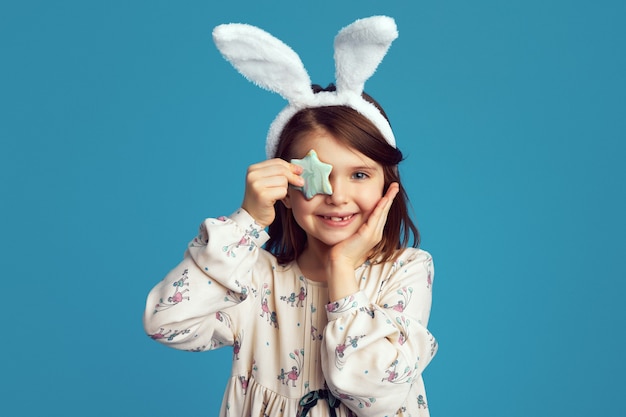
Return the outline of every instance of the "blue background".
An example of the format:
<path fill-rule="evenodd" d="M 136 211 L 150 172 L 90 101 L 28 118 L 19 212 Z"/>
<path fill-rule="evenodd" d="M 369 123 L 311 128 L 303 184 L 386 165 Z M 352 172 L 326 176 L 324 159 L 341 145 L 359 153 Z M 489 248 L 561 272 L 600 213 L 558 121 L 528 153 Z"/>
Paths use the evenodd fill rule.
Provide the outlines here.
<path fill-rule="evenodd" d="M 264 136 L 270 122 L 285 102 L 247 82 L 223 60 L 211 42 L 211 27 L 224 22 L 243 22 L 258 25 L 284 40 L 300 54 L 314 82 L 333 82 L 332 39 L 339 29 L 359 17 L 383 13 L 395 17 L 401 35 L 365 88 L 384 105 L 406 157 L 401 169 L 423 236 L 423 247 L 433 253 L 437 269 L 431 325 L 441 350 L 425 374 L 432 416 L 623 416 L 625 360 L 625 267 L 626 1 L 336 1 L 34 1 L 24 0 L 0 5 L 0 268 L 2 272 L 0 396 L 3 416 L 128 416 L 217 416 L 231 355 L 229 350 L 196 354 L 165 349 L 144 335 L 141 320 L 146 293 L 177 263 L 203 217 L 230 214 L 241 202 L 246 166 L 264 158 Z"/>

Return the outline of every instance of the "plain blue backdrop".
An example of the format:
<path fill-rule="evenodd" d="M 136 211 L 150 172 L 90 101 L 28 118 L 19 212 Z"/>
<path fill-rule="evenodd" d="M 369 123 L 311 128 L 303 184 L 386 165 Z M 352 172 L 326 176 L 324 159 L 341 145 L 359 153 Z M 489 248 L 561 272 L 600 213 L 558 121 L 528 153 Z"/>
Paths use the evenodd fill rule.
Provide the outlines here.
<path fill-rule="evenodd" d="M 333 82 L 332 39 L 339 29 L 358 18 L 382 13 L 396 18 L 401 35 L 365 88 L 385 106 L 406 159 L 401 168 L 426 248 L 435 256 L 436 275 L 430 328 L 440 342 L 440 351 L 425 374 L 432 416 L 624 416 L 626 314 L 624 309 L 626 232 L 626 1 L 527 0 L 523 1 L 232 1 L 23 1 L 0 5 L 0 268 L 2 272 L 0 401 L 3 416 L 217 416 L 231 356 L 230 350 L 194 354 L 166 349 L 144 335 L 141 320 L 146 294 L 179 260 L 203 217 L 230 214 L 241 202 L 246 166 L 263 159 L 265 130 L 284 103 L 281 98 L 254 87 L 233 70 L 212 45 L 210 32 L 219 23 L 244 22 L 262 27 L 291 45 L 301 56 L 314 82 Z"/>

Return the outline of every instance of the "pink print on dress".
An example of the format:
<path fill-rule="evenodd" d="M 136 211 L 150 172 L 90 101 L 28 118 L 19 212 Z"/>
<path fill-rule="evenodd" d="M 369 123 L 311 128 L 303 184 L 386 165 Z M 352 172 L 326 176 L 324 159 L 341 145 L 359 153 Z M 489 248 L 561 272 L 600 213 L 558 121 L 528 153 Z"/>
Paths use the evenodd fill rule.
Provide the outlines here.
<path fill-rule="evenodd" d="M 289 385 L 289 381 L 291 381 L 292 387 L 296 387 L 296 382 L 300 375 L 302 367 L 304 356 L 304 349 L 300 349 L 299 352 L 297 349 L 289 354 L 290 358 L 296 362 L 296 365 L 292 367 L 290 371 L 286 371 L 283 367 L 278 375 L 278 380 L 280 380 L 282 384 Z"/>
<path fill-rule="evenodd" d="M 296 362 L 296 366 L 292 366 L 290 371 L 287 374 L 287 378 L 291 383 L 294 388 L 299 376 L 302 369 L 302 363 L 304 360 L 304 349 L 299 349 L 301 350 L 296 349 L 288 356 Z"/>
<path fill-rule="evenodd" d="M 354 349 L 358 348 L 358 341 L 362 338 L 366 336 L 361 335 L 359 336 L 348 336 L 346 340 L 342 343 L 336 346 L 335 353 L 335 364 L 338 370 L 342 370 L 345 364 L 345 360 L 344 358 L 346 350 L 350 348 Z"/>
<path fill-rule="evenodd" d="M 306 289 L 303 287 L 301 287 L 299 292 L 296 296 L 296 293 L 294 292 L 293 291 L 289 297 L 285 296 L 280 297 L 281 301 L 285 301 L 293 307 L 304 307 L 304 301 L 306 298 Z"/>
<path fill-rule="evenodd" d="M 247 247 L 250 252 L 257 246 L 254 239 L 258 239 L 260 236 L 260 231 L 255 225 L 251 225 L 250 228 L 246 229 L 243 236 L 236 242 L 223 247 L 222 250 L 226 253 L 228 257 L 236 257 L 236 250 L 242 247 Z"/>
<path fill-rule="evenodd" d="M 347 311 L 352 308 L 356 307 L 359 304 L 354 300 L 354 296 L 351 295 L 343 299 L 326 305 L 327 311 L 331 313 L 341 313 Z"/>
<path fill-rule="evenodd" d="M 399 363 L 397 358 L 385 372 L 389 375 L 381 380 L 389 382 L 396 384 L 406 383 L 410 383 L 412 380 L 411 375 L 412 377 L 413 371 L 407 365 L 401 373 L 397 369 Z"/>
<path fill-rule="evenodd" d="M 279 326 L 277 319 L 277 315 L 275 311 L 271 311 L 269 307 L 268 300 L 268 296 L 271 295 L 271 291 L 269 288 L 268 284 L 264 284 L 263 287 L 261 306 L 262 311 L 260 315 L 261 317 L 265 317 L 269 323 L 271 323 L 277 330 Z"/>
<path fill-rule="evenodd" d="M 172 341 L 177 336 L 190 333 L 190 329 L 180 330 L 171 330 L 165 331 L 165 328 L 160 328 L 158 332 L 148 335 L 154 340 Z"/>
<path fill-rule="evenodd" d="M 244 337 L 243 336 L 243 330 L 241 330 L 238 334 L 234 341 L 233 348 L 233 352 L 234 360 L 239 360 L 239 355 L 243 341 Z"/>
<path fill-rule="evenodd" d="M 408 327 L 409 329 L 410 320 L 404 316 L 399 316 L 401 317 L 396 317 L 395 321 L 398 326 L 400 330 L 400 334 L 398 342 L 401 346 L 402 345 L 407 341 L 409 336 L 409 332 Z"/>
<path fill-rule="evenodd" d="M 239 376 L 238 378 L 241 384 L 244 396 L 245 394 L 246 396 L 249 383 L 249 379 L 245 376 Z"/>
<path fill-rule="evenodd" d="M 400 297 L 396 303 L 397 304 L 384 304 L 383 307 L 388 309 L 392 309 L 398 312 L 403 312 L 410 301 L 412 297 L 413 292 L 413 288 L 409 287 L 403 287 L 396 292 Z"/>
<path fill-rule="evenodd" d="M 166 299 L 162 298 L 158 301 L 160 302 L 156 304 L 154 314 L 160 311 L 166 310 L 180 303 L 184 300 L 189 300 L 191 297 L 183 295 L 188 292 L 189 292 L 189 288 L 182 288 L 185 287 L 189 287 L 188 278 L 188 271 L 189 270 L 185 269 L 180 279 L 172 283 L 174 290 L 173 294 Z"/>
<path fill-rule="evenodd" d="M 232 326 L 232 321 L 231 316 L 227 313 L 223 311 L 219 311 L 215 313 L 215 315 L 216 319 L 221 322 L 225 325 L 230 329 Z"/>

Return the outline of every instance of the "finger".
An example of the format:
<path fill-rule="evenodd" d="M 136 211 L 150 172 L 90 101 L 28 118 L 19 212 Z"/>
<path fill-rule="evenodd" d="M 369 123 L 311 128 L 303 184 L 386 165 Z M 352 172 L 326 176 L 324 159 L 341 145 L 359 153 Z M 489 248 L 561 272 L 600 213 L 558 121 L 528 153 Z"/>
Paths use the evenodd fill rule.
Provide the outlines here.
<path fill-rule="evenodd" d="M 395 199 L 399 192 L 399 187 L 398 183 L 392 183 L 389 187 L 384 197 L 383 212 L 386 216 L 390 209 Z"/>
<path fill-rule="evenodd" d="M 289 167 L 292 172 L 298 175 L 302 174 L 304 172 L 304 168 L 302 166 L 290 163 L 289 162 Z"/>
<path fill-rule="evenodd" d="M 259 178 L 255 180 L 252 184 L 254 189 L 261 192 L 266 189 L 277 188 L 284 189 L 286 193 L 286 191 L 288 184 L 287 180 L 284 176 L 277 175 L 271 176 Z"/>
<path fill-rule="evenodd" d="M 385 195 L 382 197 L 374 211 L 370 217 L 372 221 L 372 226 L 376 233 L 382 233 L 387 220 L 388 214 L 395 198 L 399 192 L 399 185 L 396 183 L 392 183 L 389 187 Z"/>
<path fill-rule="evenodd" d="M 276 159 L 270 160 L 268 162 L 277 167 L 283 167 L 287 169 L 287 172 L 283 174 L 287 177 L 289 183 L 298 186 L 304 186 L 304 179 L 300 176 L 304 171 L 303 167 L 299 165 L 293 164 L 277 157 Z"/>
<path fill-rule="evenodd" d="M 378 216 L 386 216 L 396 196 L 399 192 L 399 185 L 396 183 L 392 183 L 388 188 L 387 192 L 385 194 L 379 201 L 375 209 L 372 214 Z"/>
<path fill-rule="evenodd" d="M 304 186 L 304 180 L 300 175 L 302 172 L 302 168 L 296 165 L 287 162 L 281 159 L 272 159 L 250 166 L 248 170 L 248 178 L 250 182 L 254 182 L 262 180 L 266 178 L 276 177 L 286 179 L 285 186 L 292 184 L 296 186 Z"/>
<path fill-rule="evenodd" d="M 278 170 L 291 170 L 288 162 L 281 159 L 270 159 L 272 160 L 267 160 L 251 165 L 248 169 L 249 172 L 263 172 L 267 171 L 270 172 L 274 172 Z"/>
<path fill-rule="evenodd" d="M 303 168 L 296 165 L 292 165 L 292 166 L 298 168 L 290 173 L 292 174 L 288 176 L 288 182 L 293 185 L 296 186 L 301 187 L 305 185 L 305 181 L 303 177 L 301 175 L 303 171 Z"/>
<path fill-rule="evenodd" d="M 298 165 L 290 163 L 278 158 L 270 161 L 273 169 L 272 172 L 276 175 L 284 175 L 287 179 L 288 183 L 297 186 L 303 186 L 305 182 L 303 178 L 299 175 L 303 174 L 304 168 Z"/>
<path fill-rule="evenodd" d="M 265 199 L 266 197 L 269 202 L 271 202 L 270 206 L 273 206 L 276 202 L 285 198 L 287 194 L 287 192 L 286 188 L 280 188 L 274 187 L 276 188 L 267 188 L 265 191 Z"/>
<path fill-rule="evenodd" d="M 302 166 L 291 163 L 279 158 L 275 158 L 268 160 L 264 161 L 259 164 L 261 166 L 279 166 L 287 168 L 290 172 L 299 175 L 305 170 Z"/>
<path fill-rule="evenodd" d="M 400 190 L 399 184 L 396 182 L 390 184 L 387 191 L 385 195 L 385 197 L 389 198 L 389 204 L 391 204 L 399 192 Z"/>

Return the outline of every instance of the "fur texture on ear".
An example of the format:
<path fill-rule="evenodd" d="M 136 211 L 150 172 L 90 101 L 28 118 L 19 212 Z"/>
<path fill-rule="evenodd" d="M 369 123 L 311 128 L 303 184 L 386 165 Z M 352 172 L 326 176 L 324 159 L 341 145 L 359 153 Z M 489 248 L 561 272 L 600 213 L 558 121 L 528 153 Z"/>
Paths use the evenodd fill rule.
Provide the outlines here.
<path fill-rule="evenodd" d="M 343 92 L 349 92 L 359 95 L 363 92 L 365 81 L 371 77 L 386 54 L 391 44 L 398 36 L 396 25 L 393 19 L 385 16 L 379 16 L 366 19 L 358 20 L 341 30 L 335 38 L 334 45 L 335 52 L 334 56 L 336 71 L 335 75 L 337 90 Z"/>
<path fill-rule="evenodd" d="M 224 57 L 247 79 L 265 89 L 277 93 L 287 100 L 288 104 L 277 116 L 270 126 L 266 144 L 266 153 L 268 158 L 274 157 L 281 132 L 293 115 L 303 108 L 344 105 L 352 108 L 370 120 L 380 131 L 390 145 L 395 147 L 395 137 L 387 120 L 374 105 L 361 98 L 365 83 L 371 77 L 386 54 L 391 44 L 398 36 L 396 25 L 392 18 L 384 16 L 375 16 L 357 20 L 340 31 L 334 39 L 336 91 L 313 94 L 309 75 L 296 52 L 277 38 L 258 28 L 247 24 L 226 24 L 217 26 L 213 32 L 214 42 Z"/>
<path fill-rule="evenodd" d="M 225 58 L 244 76 L 257 85 L 270 91 L 278 93 L 290 103 L 310 102 L 313 93 L 311 89 L 311 80 L 298 55 L 288 46 L 268 33 L 256 27 L 245 24 L 224 24 L 216 27 L 213 32 L 213 38 L 216 45 Z"/>

